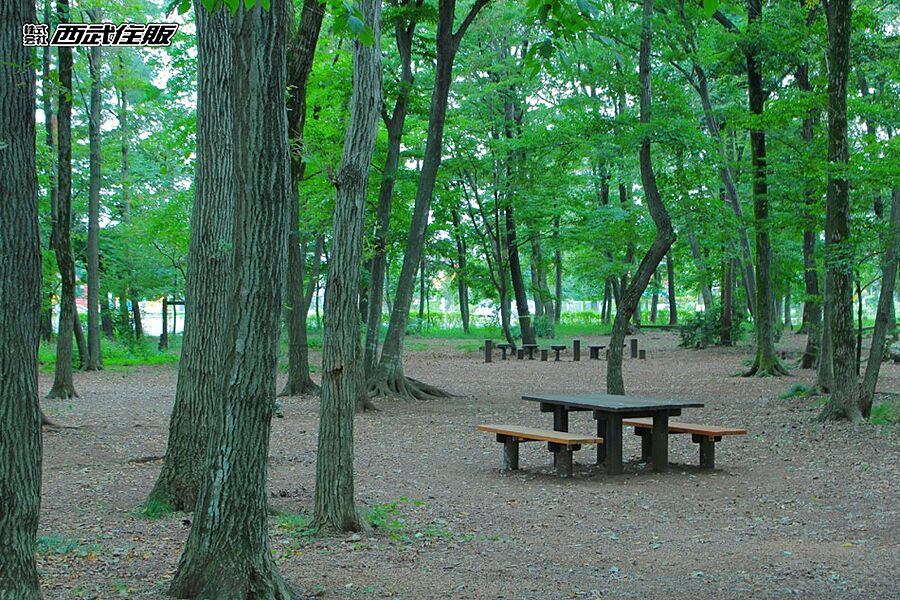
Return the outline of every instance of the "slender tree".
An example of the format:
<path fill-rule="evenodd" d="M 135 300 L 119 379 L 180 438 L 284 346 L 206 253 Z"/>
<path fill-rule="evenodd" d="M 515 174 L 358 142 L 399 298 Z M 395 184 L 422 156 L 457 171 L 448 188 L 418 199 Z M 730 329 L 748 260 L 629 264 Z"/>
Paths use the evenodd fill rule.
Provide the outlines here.
<path fill-rule="evenodd" d="M 337 192 L 333 220 L 332 249 L 326 284 L 324 314 L 322 384 L 317 457 L 314 524 L 320 531 L 358 531 L 361 526 L 354 499 L 353 446 L 353 425 L 357 399 L 364 395 L 364 380 L 361 376 L 360 329 L 357 303 L 359 280 L 357 269 L 361 261 L 364 218 L 369 173 L 374 151 L 382 100 L 380 31 L 381 3 L 377 0 L 360 0 L 358 4 L 365 23 L 372 30 L 374 41 L 366 45 L 360 38 L 353 41 L 353 88 L 349 121 L 339 168 L 334 183 Z"/>
<path fill-rule="evenodd" d="M 820 414 L 820 419 L 849 419 L 857 422 L 863 418 L 856 372 L 852 306 L 853 299 L 854 241 L 851 237 L 850 224 L 851 213 L 848 176 L 846 171 L 849 160 L 849 147 L 847 133 L 847 87 L 849 70 L 851 23 L 851 0 L 827 0 L 826 5 L 828 47 L 828 158 L 829 166 L 826 202 L 826 268 L 827 272 L 826 303 L 830 308 L 828 312 L 832 347 L 833 386 L 830 399 Z"/>
<path fill-rule="evenodd" d="M 656 227 L 656 235 L 633 277 L 622 293 L 622 302 L 618 304 L 609 346 L 609 359 L 607 365 L 607 391 L 611 394 L 625 394 L 622 372 L 623 346 L 629 322 L 637 308 L 638 303 L 652 276 L 676 239 L 669 214 L 659 194 L 651 157 L 651 141 L 649 133 L 645 133 L 641 141 L 639 159 L 642 182 L 649 212 Z M 651 121 L 652 90 L 651 55 L 652 51 L 654 0 L 643 0 L 639 57 L 640 103 L 640 121 L 646 128 Z"/>
<path fill-rule="evenodd" d="M 0 566 L 0 600 L 36 600 L 42 598 L 34 552 L 41 498 L 41 469 L 42 455 L 41 422 L 37 385 L 37 349 L 39 345 L 42 280 L 37 193 L 35 103 L 36 84 L 32 49 L 22 46 L 22 25 L 36 22 L 34 1 L 11 0 L 0 3 L 0 91 L 0 146 L 3 158 L 0 162 L 0 330 L 0 446 Z"/>
<path fill-rule="evenodd" d="M 88 239 L 87 244 L 87 268 L 88 280 L 87 301 L 88 315 L 87 356 L 83 358 L 83 368 L 88 371 L 102 369 L 102 359 L 100 343 L 99 284 L 99 222 L 101 171 L 101 145 L 100 132 L 102 103 L 100 74 L 102 50 L 100 46 L 93 46 L 88 53 L 91 84 L 90 91 L 89 132 L 90 158 Z M 99 13 L 95 11 L 91 13 L 91 20 L 100 21 Z"/>
<path fill-rule="evenodd" d="M 59 76 L 58 115 L 58 194 L 57 209 L 53 217 L 53 244 L 62 283 L 61 290 L 55 371 L 53 384 L 47 398 L 64 398 L 78 397 L 74 387 L 72 367 L 74 322 L 78 318 L 75 305 L 75 282 L 74 259 L 71 244 L 71 208 L 72 192 L 71 149 L 72 79 L 72 47 L 59 46 L 58 50 Z M 68 0 L 57 0 L 57 10 L 60 23 L 68 22 L 70 10 Z"/>
<path fill-rule="evenodd" d="M 232 269 L 232 248 L 234 241 L 234 173 L 231 119 L 234 110 L 232 96 L 233 60 L 231 52 L 230 18 L 227 10 L 207 11 L 197 1 L 195 8 L 198 42 L 198 65 L 197 152 L 187 274 L 185 280 L 185 319 L 183 343 L 173 410 L 170 418 L 168 444 L 160 474 L 148 500 L 165 503 L 178 510 L 192 510 L 196 504 L 202 480 L 207 470 L 205 460 L 211 415 L 222 396 L 222 375 L 221 368 L 228 302 L 228 284 Z"/>
<path fill-rule="evenodd" d="M 307 236 L 301 236 L 299 219 L 300 207 L 300 186 L 305 170 L 302 152 L 297 149 L 302 146 L 303 132 L 306 119 L 306 101 L 308 77 L 311 71 L 325 9 L 325 5 L 317 0 L 304 0 L 298 29 L 290 41 L 287 52 L 288 68 L 288 131 L 294 149 L 291 154 L 291 181 L 293 198 L 289 224 L 287 281 L 285 306 L 289 341 L 288 364 L 288 379 L 280 395 L 287 396 L 315 392 L 319 389 L 310 376 L 308 343 L 306 325 L 310 294 L 304 293 L 304 288 Z M 316 252 L 312 269 L 313 276 L 317 276 L 320 252 Z"/>
<path fill-rule="evenodd" d="M 368 384 L 370 392 L 377 395 L 424 399 L 447 396 L 446 392 L 426 384 L 408 379 L 403 372 L 402 357 L 402 345 L 408 322 L 416 275 L 423 250 L 431 202 L 443 150 L 443 138 L 454 59 L 465 32 L 489 0 L 476 0 L 454 33 L 453 29 L 456 0 L 438 0 L 435 81 L 431 101 L 424 156 L 416 192 L 414 209 L 389 326 L 378 367 Z"/>

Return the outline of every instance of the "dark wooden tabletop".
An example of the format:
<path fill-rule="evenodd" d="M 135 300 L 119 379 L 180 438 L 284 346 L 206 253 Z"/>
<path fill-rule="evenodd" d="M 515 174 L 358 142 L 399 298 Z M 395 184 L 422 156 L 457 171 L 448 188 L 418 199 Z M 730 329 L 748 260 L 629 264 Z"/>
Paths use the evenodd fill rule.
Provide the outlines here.
<path fill-rule="evenodd" d="M 549 404 L 562 405 L 592 410 L 601 410 L 611 412 L 628 412 L 636 410 L 654 410 L 677 409 L 691 407 L 704 407 L 703 403 L 694 401 L 627 396 L 596 393 L 576 394 L 534 393 L 521 396 L 525 400 L 534 401 Z"/>

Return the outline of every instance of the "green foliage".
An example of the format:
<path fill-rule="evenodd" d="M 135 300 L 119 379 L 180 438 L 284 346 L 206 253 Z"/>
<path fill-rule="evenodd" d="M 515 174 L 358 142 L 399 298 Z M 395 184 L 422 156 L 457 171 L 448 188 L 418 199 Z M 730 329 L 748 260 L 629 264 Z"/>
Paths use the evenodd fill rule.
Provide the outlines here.
<path fill-rule="evenodd" d="M 683 320 L 679 326 L 679 334 L 681 339 L 680 346 L 690 348 L 704 348 L 717 343 L 721 334 L 721 323 L 722 307 L 717 302 L 711 309 L 696 313 Z M 737 341 L 742 337 L 743 331 L 738 313 L 740 311 L 734 311 L 731 334 L 732 341 Z"/>
<path fill-rule="evenodd" d="M 154 500 L 150 500 L 130 513 L 134 516 L 141 517 L 152 520 L 158 520 L 175 514 L 175 509 L 166 502 Z"/>
<path fill-rule="evenodd" d="M 106 339 L 101 339 L 101 350 L 104 367 L 123 367 L 141 365 L 170 364 L 179 362 L 178 351 L 180 336 L 170 336 L 171 349 L 163 351 L 157 349 L 158 340 L 154 337 L 126 338 L 113 342 Z M 54 369 L 56 357 L 56 344 L 55 340 L 49 343 L 42 341 L 39 347 L 38 358 L 42 371 L 49 372 Z M 73 353 L 73 367 L 77 367 L 80 362 L 77 349 Z"/>
<path fill-rule="evenodd" d="M 795 383 L 787 390 L 779 395 L 779 399 L 784 400 L 797 397 L 808 397 L 814 395 L 816 392 L 815 388 L 801 383 Z"/>
<path fill-rule="evenodd" d="M 873 405 L 869 419 L 870 422 L 877 425 L 895 425 L 900 424 L 900 403 L 896 398 L 892 400 L 884 400 Z"/>
<path fill-rule="evenodd" d="M 100 544 L 92 543 L 84 543 L 83 541 L 65 537 L 57 534 L 38 537 L 35 550 L 36 554 L 44 556 L 57 555 L 68 555 L 80 557 L 86 557 L 99 551 L 101 548 Z"/>
<path fill-rule="evenodd" d="M 312 518 L 306 514 L 283 513 L 279 516 L 279 520 L 277 528 L 280 533 L 288 534 L 290 536 L 307 538 L 312 537 L 316 534 L 316 530 L 312 526 Z"/>
<path fill-rule="evenodd" d="M 545 315 L 535 316 L 532 322 L 535 334 L 537 337 L 546 338 L 555 338 L 555 331 L 554 324 L 549 316 Z"/>

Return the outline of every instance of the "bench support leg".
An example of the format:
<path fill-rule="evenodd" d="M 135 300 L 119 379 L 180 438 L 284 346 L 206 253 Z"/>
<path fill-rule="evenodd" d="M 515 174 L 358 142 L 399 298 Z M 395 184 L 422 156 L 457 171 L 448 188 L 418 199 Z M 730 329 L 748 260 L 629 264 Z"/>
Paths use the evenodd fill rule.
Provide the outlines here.
<path fill-rule="evenodd" d="M 652 453 L 652 436 L 650 431 L 642 428 L 636 428 L 635 433 L 641 437 L 641 463 L 648 463 L 651 461 Z"/>
<path fill-rule="evenodd" d="M 504 470 L 519 470 L 519 443 L 515 441 L 504 441 Z"/>
<path fill-rule="evenodd" d="M 597 445 L 597 464 L 600 465 L 605 463 L 607 455 L 606 448 L 606 443 Z M 597 419 L 597 436 L 600 437 L 605 438 L 607 434 L 607 430 L 606 429 L 607 425 L 605 420 L 601 420 Z"/>
<path fill-rule="evenodd" d="M 622 415 L 613 413 L 608 415 L 606 423 L 606 433 L 604 446 L 606 446 L 606 468 L 608 474 L 620 474 L 623 472 L 622 459 L 622 448 L 623 444 L 622 435 Z"/>
<path fill-rule="evenodd" d="M 692 440 L 699 444 L 700 456 L 700 470 L 714 470 L 715 458 L 715 438 L 707 436 L 702 436 L 694 435 Z"/>
<path fill-rule="evenodd" d="M 567 447 L 560 447 L 558 451 L 554 453 L 556 457 L 556 463 L 557 473 L 560 478 L 570 478 L 573 474 L 573 453 L 571 448 Z"/>
<path fill-rule="evenodd" d="M 653 417 L 653 426 L 651 434 L 651 445 L 652 467 L 654 472 L 666 472 L 668 468 L 668 414 L 655 414 Z"/>

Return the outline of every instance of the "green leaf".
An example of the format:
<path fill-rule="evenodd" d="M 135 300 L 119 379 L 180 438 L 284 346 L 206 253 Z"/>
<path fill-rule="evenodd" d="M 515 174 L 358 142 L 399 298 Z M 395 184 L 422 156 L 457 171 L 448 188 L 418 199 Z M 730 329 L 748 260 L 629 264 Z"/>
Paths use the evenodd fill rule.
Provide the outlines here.
<path fill-rule="evenodd" d="M 259 0 L 261 6 L 265 11 L 269 11 L 271 7 L 271 0 Z"/>
<path fill-rule="evenodd" d="M 355 15 L 352 14 L 347 17 L 347 24 L 352 31 L 357 35 L 361 35 L 365 27 L 364 22 Z"/>
<path fill-rule="evenodd" d="M 703 0 L 703 11 L 706 17 L 711 17 L 718 9 L 719 4 L 718 0 Z"/>
<path fill-rule="evenodd" d="M 579 8 L 584 12 L 588 14 L 593 18 L 598 18 L 600 15 L 600 11 L 598 7 L 590 0 L 577 0 L 577 4 Z"/>

